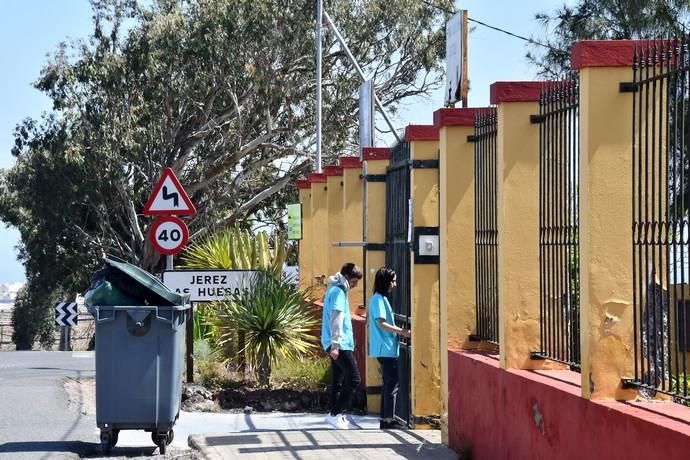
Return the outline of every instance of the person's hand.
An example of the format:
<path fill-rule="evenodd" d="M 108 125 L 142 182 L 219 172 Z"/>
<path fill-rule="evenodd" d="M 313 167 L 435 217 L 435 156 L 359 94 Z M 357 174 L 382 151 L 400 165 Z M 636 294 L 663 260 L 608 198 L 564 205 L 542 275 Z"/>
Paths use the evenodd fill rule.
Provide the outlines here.
<path fill-rule="evenodd" d="M 331 349 L 329 353 L 329 355 L 333 360 L 337 360 L 339 355 L 339 350 L 337 349 Z"/>
<path fill-rule="evenodd" d="M 410 338 L 411 336 L 411 331 L 408 329 L 402 329 L 400 333 L 401 336 L 405 338 Z"/>

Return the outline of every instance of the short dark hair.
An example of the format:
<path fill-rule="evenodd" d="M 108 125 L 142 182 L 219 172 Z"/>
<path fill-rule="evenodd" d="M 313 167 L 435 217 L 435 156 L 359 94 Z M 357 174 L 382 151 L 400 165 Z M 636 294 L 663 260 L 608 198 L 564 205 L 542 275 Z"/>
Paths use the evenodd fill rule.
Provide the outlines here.
<path fill-rule="evenodd" d="M 396 275 L 395 271 L 391 268 L 387 267 L 382 267 L 377 270 L 375 276 L 374 287 L 373 291 L 375 295 L 377 293 L 386 296 L 388 293 L 389 288 Z"/>
<path fill-rule="evenodd" d="M 341 274 L 349 279 L 362 279 L 363 274 L 359 267 L 355 263 L 348 262 L 343 265 L 340 272 Z"/>

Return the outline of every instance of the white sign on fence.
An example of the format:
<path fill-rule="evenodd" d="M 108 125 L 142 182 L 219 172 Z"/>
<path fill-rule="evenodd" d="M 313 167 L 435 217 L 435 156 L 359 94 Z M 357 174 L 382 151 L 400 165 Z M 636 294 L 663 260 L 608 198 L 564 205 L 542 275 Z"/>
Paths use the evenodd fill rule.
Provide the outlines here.
<path fill-rule="evenodd" d="M 162 273 L 162 283 L 172 291 L 181 294 L 190 294 L 190 302 L 205 302 L 220 301 L 244 288 L 249 288 L 253 276 L 258 272 L 250 270 L 167 270 Z"/>

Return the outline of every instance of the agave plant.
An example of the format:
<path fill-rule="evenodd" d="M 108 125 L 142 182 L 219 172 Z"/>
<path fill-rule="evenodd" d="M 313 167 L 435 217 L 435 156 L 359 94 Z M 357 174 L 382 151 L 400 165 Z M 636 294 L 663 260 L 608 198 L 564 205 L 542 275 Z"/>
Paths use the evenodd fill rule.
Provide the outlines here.
<path fill-rule="evenodd" d="M 205 269 L 214 268 L 219 269 L 268 270 L 277 278 L 281 277 L 282 271 L 287 255 L 287 244 L 283 235 L 277 235 L 274 240 L 273 248 L 269 248 L 269 238 L 267 233 L 263 231 L 255 234 L 235 227 L 216 232 L 187 247 L 182 254 L 181 268 L 192 269 Z"/>
<path fill-rule="evenodd" d="M 236 331 L 241 330 L 245 333 L 243 350 L 248 364 L 255 372 L 260 385 L 268 386 L 270 382 L 271 370 L 277 362 L 287 359 L 296 359 L 301 358 L 317 347 L 312 332 L 317 325 L 317 321 L 307 307 L 310 301 L 308 291 L 301 290 L 291 285 L 284 279 L 278 279 L 269 271 L 258 271 L 245 288 L 236 293 L 222 303 L 216 322 L 219 332 L 219 352 L 223 353 L 225 343 L 234 340 Z M 224 356 L 226 363 L 235 356 Z"/>

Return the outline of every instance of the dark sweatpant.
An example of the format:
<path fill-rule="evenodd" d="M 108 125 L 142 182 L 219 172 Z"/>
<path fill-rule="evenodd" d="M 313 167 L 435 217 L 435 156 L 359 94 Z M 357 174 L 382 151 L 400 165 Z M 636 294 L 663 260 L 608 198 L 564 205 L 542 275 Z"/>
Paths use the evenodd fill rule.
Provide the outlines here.
<path fill-rule="evenodd" d="M 330 411 L 331 415 L 336 415 L 341 413 L 347 408 L 353 393 L 359 385 L 361 380 L 356 361 L 352 350 L 340 350 L 337 361 L 331 358 L 331 364 L 333 384 L 331 390 L 331 406 Z"/>
<path fill-rule="evenodd" d="M 381 400 L 380 417 L 383 419 L 389 419 L 393 418 L 395 406 L 395 402 L 398 391 L 398 358 L 382 357 L 376 358 L 380 364 L 381 368 L 383 382 Z"/>

